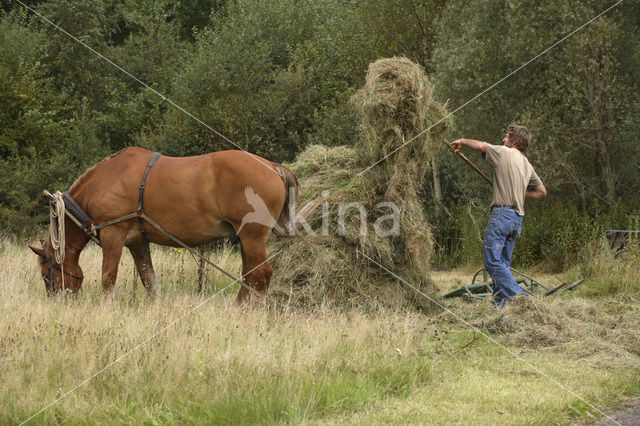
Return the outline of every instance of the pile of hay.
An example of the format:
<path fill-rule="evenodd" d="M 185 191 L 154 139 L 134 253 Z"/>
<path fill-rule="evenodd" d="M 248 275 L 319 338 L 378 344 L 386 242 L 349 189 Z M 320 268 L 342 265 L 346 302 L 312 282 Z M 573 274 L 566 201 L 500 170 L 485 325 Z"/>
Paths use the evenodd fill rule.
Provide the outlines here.
<path fill-rule="evenodd" d="M 271 294 L 297 306 L 314 306 L 321 304 L 348 306 L 369 304 L 430 310 L 434 307 L 426 298 L 395 279 L 387 272 L 357 252 L 359 250 L 406 280 L 423 293 L 434 297 L 436 288 L 429 276 L 429 266 L 433 243 L 430 227 L 426 220 L 419 194 L 433 153 L 450 123 L 445 106 L 433 99 L 433 86 L 420 66 L 404 58 L 381 59 L 370 65 L 365 86 L 352 97 L 353 106 L 360 119 L 360 138 L 351 146 L 329 147 L 314 145 L 307 148 L 290 167 L 298 176 L 301 185 L 298 208 L 312 202 L 304 211 L 309 225 L 316 235 L 308 235 L 304 228 L 298 228 L 303 237 L 276 240 L 276 249 L 283 251 L 271 261 L 275 272 Z M 346 209 L 343 229 L 338 228 L 339 204 L 360 203 L 367 211 L 366 232 L 361 232 L 360 221 L 361 213 L 355 208 Z M 384 236 L 374 232 L 376 228 L 389 232 L 393 230 L 394 220 L 388 217 L 394 212 L 390 206 L 376 206 L 381 202 L 393 202 L 399 208 L 398 235 Z M 406 143 L 403 147 L 373 168 L 367 168 Z M 323 215 L 330 219 L 325 221 L 327 232 L 322 232 Z"/>

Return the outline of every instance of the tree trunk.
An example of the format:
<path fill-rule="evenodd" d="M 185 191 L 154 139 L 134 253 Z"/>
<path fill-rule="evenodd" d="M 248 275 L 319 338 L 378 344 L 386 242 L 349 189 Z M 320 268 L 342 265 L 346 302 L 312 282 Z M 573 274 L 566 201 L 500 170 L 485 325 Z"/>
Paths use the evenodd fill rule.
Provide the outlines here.
<path fill-rule="evenodd" d="M 442 200 L 441 185 L 439 174 L 439 169 L 438 164 L 435 158 L 433 158 L 432 161 L 433 185 L 433 189 L 434 189 L 433 193 L 436 209 L 438 212 L 440 209 Z"/>

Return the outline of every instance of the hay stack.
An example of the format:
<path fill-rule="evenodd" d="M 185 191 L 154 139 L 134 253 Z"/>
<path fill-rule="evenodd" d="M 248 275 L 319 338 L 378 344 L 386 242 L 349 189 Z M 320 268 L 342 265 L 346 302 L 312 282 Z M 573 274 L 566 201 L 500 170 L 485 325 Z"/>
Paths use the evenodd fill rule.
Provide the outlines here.
<path fill-rule="evenodd" d="M 357 254 L 358 249 L 405 279 L 425 294 L 434 295 L 436 289 L 429 277 L 428 268 L 432 250 L 432 238 L 419 195 L 433 153 L 449 123 L 445 106 L 433 100 L 433 87 L 421 67 L 405 58 L 381 59 L 370 65 L 365 86 L 352 97 L 352 104 L 360 119 L 360 137 L 352 147 L 327 147 L 319 145 L 309 146 L 289 167 L 297 174 L 301 184 L 299 207 L 313 201 L 311 209 L 306 212 L 308 223 L 317 235 L 276 241 L 277 249 L 284 250 L 272 262 L 275 270 L 272 294 L 276 297 L 286 297 L 296 305 L 314 306 L 321 303 L 344 305 L 381 304 L 387 306 L 433 309 L 432 304 L 367 259 Z M 399 235 L 381 236 L 374 232 L 376 220 L 380 229 L 390 231 L 394 220 L 381 218 L 392 213 L 391 207 L 375 207 L 379 202 L 394 202 L 400 212 Z M 339 204 L 360 202 L 367 210 L 366 234 L 361 234 L 359 210 L 353 208 L 346 211 L 342 236 L 338 226 Z M 410 142 L 384 161 L 358 177 L 359 173 L 406 142 Z M 323 213 L 330 218 L 328 235 L 322 235 Z"/>

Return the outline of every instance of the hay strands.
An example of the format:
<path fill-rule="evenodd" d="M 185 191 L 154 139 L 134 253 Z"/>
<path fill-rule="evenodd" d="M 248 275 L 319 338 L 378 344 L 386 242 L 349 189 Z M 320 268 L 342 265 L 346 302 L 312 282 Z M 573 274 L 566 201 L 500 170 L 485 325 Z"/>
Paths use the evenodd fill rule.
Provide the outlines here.
<path fill-rule="evenodd" d="M 491 185 L 493 186 L 493 184 L 490 178 L 488 177 L 463 154 L 459 152 L 454 153 L 459 157 L 481 176 L 481 177 Z M 450 150 L 452 149 L 451 144 L 449 141 L 443 138 L 443 142 Z"/>

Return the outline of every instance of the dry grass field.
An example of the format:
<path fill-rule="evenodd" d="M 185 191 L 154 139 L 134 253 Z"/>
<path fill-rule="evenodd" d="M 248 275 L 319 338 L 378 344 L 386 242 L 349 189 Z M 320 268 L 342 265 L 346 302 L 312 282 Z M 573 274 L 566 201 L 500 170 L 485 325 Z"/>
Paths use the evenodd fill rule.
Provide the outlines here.
<path fill-rule="evenodd" d="M 234 284 L 215 296 L 210 288 L 201 295 L 195 294 L 196 265 L 185 252 L 154 247 L 153 256 L 163 293 L 157 302 L 149 303 L 141 286 L 135 287 L 132 260 L 124 254 L 113 303 L 101 304 L 99 283 L 101 252 L 91 244 L 80 259 L 85 275 L 84 290 L 77 299 L 47 300 L 34 256 L 25 246 L 2 240 L 0 247 L 0 424 L 18 424 L 28 419 L 30 424 L 234 424 L 238 423 L 371 424 L 403 423 L 418 424 L 567 424 L 592 421 L 601 416 L 580 398 L 605 411 L 616 407 L 623 399 L 640 393 L 640 311 L 637 288 L 630 284 L 626 291 L 586 298 L 598 289 L 598 276 L 612 276 L 612 261 L 593 256 L 591 278 L 576 294 L 518 302 L 499 312 L 485 302 L 445 301 L 447 310 L 432 316 L 365 306 L 346 310 L 325 306 L 305 311 L 272 300 L 264 305 L 237 307 L 233 302 L 237 288 Z M 467 282 L 473 270 L 435 272 L 434 278 L 443 291 Z M 215 261 L 235 273 L 240 269 L 239 257 L 228 249 L 215 255 Z M 638 278 L 637 263 L 619 267 L 617 283 Z M 211 274 L 219 290 L 230 283 L 227 278 Z M 568 275 L 588 272 L 579 268 Z"/>

